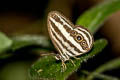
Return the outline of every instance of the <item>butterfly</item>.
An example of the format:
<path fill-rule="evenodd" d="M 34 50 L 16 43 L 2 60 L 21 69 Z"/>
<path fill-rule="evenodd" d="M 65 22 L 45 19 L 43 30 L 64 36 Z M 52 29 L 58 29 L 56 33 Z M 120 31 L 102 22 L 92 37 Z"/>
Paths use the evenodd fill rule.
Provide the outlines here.
<path fill-rule="evenodd" d="M 76 25 L 75 25 L 67 18 L 62 14 L 61 13 L 56 11 L 53 11 L 49 13 L 48 16 L 47 20 L 48 30 L 50 37 L 54 45 L 58 52 L 55 57 L 57 60 L 61 60 L 62 61 L 62 65 L 65 70 L 66 68 L 65 61 L 69 61 L 70 60 L 73 64 L 75 63 L 71 60 L 71 56 L 72 57 L 76 59 L 79 59 L 76 57 L 86 53 L 91 50 L 94 41 L 93 36 L 90 32 L 89 30 L 82 26 Z"/>

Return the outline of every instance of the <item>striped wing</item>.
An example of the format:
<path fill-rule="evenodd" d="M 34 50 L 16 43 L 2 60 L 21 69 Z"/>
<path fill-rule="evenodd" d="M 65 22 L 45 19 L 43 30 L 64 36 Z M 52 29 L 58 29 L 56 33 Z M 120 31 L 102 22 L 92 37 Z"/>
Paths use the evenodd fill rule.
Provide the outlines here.
<path fill-rule="evenodd" d="M 59 13 L 55 11 L 51 12 L 50 12 L 48 16 L 48 21 L 47 19 L 48 23 L 48 30 L 52 41 L 55 46 L 62 57 L 63 59 L 68 60 L 69 60 L 69 57 L 77 56 L 81 54 L 88 52 L 84 49 L 83 48 L 79 42 L 77 42 L 75 38 L 76 38 L 75 36 L 71 36 L 71 32 L 76 30 L 77 33 L 80 33 L 77 31 L 81 31 L 75 28 L 74 27 L 74 26 L 66 17 Z"/>

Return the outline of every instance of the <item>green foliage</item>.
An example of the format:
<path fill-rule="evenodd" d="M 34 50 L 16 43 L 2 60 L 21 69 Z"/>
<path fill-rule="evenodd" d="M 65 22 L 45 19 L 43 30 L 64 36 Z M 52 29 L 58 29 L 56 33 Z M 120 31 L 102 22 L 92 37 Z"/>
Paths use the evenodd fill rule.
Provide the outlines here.
<path fill-rule="evenodd" d="M 120 68 L 120 58 L 116 58 L 118 59 L 115 59 L 102 65 L 99 67 L 94 71 L 87 77 L 87 80 L 92 80 L 95 76 L 96 73 L 99 74 L 109 70 L 114 70 L 112 69 Z M 115 80 L 111 78 L 111 79 L 108 80 Z"/>
<path fill-rule="evenodd" d="M 24 47 L 35 45 L 38 46 L 50 48 L 50 41 L 47 37 L 38 35 L 19 35 L 11 37 L 11 39 L 10 39 L 7 37 L 2 33 L 0 33 L 0 45 L 1 43 L 0 48 L 0 59 L 2 59 L 12 56 L 14 51 L 15 51 Z"/>
<path fill-rule="evenodd" d="M 78 19 L 76 23 L 77 24 L 81 25 L 88 28 L 92 33 L 94 33 L 101 27 L 101 23 L 102 25 L 104 21 L 113 13 L 119 10 L 120 10 L 120 0 L 105 0 L 104 2 L 90 9 L 81 15 Z"/>
<path fill-rule="evenodd" d="M 5 35 L 1 32 L 0 33 L 0 58 L 5 58 L 9 56 L 11 56 L 11 54 L 6 54 L 6 53 L 9 49 L 11 46 L 13 42 L 11 39 L 10 39 Z"/>
<path fill-rule="evenodd" d="M 96 78 L 102 80 L 120 80 L 117 78 L 109 75 L 101 74 L 96 72 L 95 71 L 93 75 L 92 73 L 92 78 L 85 77 L 81 77 L 77 80 L 94 80 L 94 78 Z M 85 75 L 87 75 L 87 76 L 91 75 L 91 72 L 89 72 L 84 70 L 80 71 Z"/>
<path fill-rule="evenodd" d="M 52 57 L 54 56 L 46 56 L 41 58 L 31 67 L 30 71 L 30 75 L 33 80 L 38 80 L 42 78 L 42 79 L 46 78 L 44 79 L 52 79 L 61 80 L 65 80 L 68 76 L 74 72 L 80 67 L 82 62 L 85 61 L 90 58 L 94 56 L 100 52 L 100 50 L 101 52 L 103 48 L 107 45 L 107 41 L 105 39 L 102 39 L 95 41 L 93 49 L 87 54 L 83 54 L 85 55 L 80 56 L 80 60 L 76 60 L 76 59 L 73 60 L 76 66 L 72 66 L 74 65 L 69 62 L 66 62 L 67 68 L 64 72 L 61 72 L 61 62 L 56 62 L 55 58 Z"/>
<path fill-rule="evenodd" d="M 24 47 L 32 45 L 36 45 L 44 47 L 50 47 L 50 42 L 48 38 L 44 36 L 36 35 L 18 35 L 20 36 L 16 36 L 12 37 L 12 39 L 14 42 L 11 48 L 12 48 L 13 51 L 21 48 Z"/>
<path fill-rule="evenodd" d="M 1 32 L 0 33 L 0 54 L 3 54 L 1 53 L 8 49 L 11 45 L 12 44 L 12 40 L 11 40 L 5 35 Z"/>

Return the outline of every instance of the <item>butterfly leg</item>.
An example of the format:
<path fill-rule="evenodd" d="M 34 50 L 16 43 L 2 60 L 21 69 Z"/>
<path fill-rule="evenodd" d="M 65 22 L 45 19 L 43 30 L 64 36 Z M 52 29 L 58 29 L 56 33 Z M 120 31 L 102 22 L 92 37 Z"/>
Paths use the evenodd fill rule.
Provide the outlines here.
<path fill-rule="evenodd" d="M 46 52 L 42 52 L 41 51 L 40 56 L 44 56 L 55 55 L 55 53 L 51 52 L 52 53 L 48 52 L 50 53 Z"/>
<path fill-rule="evenodd" d="M 79 60 L 81 59 L 74 56 L 73 58 L 77 59 L 75 60 Z"/>
<path fill-rule="evenodd" d="M 75 66 L 76 66 L 72 59 L 70 59 L 70 60 L 74 67 Z"/>
<path fill-rule="evenodd" d="M 66 69 L 66 63 L 65 65 L 64 61 L 62 61 L 62 71 L 63 73 Z"/>

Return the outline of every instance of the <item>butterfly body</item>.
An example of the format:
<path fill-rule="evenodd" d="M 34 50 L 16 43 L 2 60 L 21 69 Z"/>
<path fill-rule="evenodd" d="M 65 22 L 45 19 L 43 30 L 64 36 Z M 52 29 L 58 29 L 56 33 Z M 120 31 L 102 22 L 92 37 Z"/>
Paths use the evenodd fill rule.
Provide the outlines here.
<path fill-rule="evenodd" d="M 64 16 L 60 13 L 56 11 L 53 11 L 49 13 L 48 16 L 47 22 L 48 26 L 48 31 L 50 35 L 50 37 L 54 45 L 59 53 L 60 54 L 58 54 L 55 56 L 57 60 L 62 60 L 64 62 L 68 60 L 70 60 L 71 57 L 75 57 L 88 52 L 92 47 L 93 45 L 93 37 L 89 31 L 85 28 L 81 26 L 75 26 Z"/>

